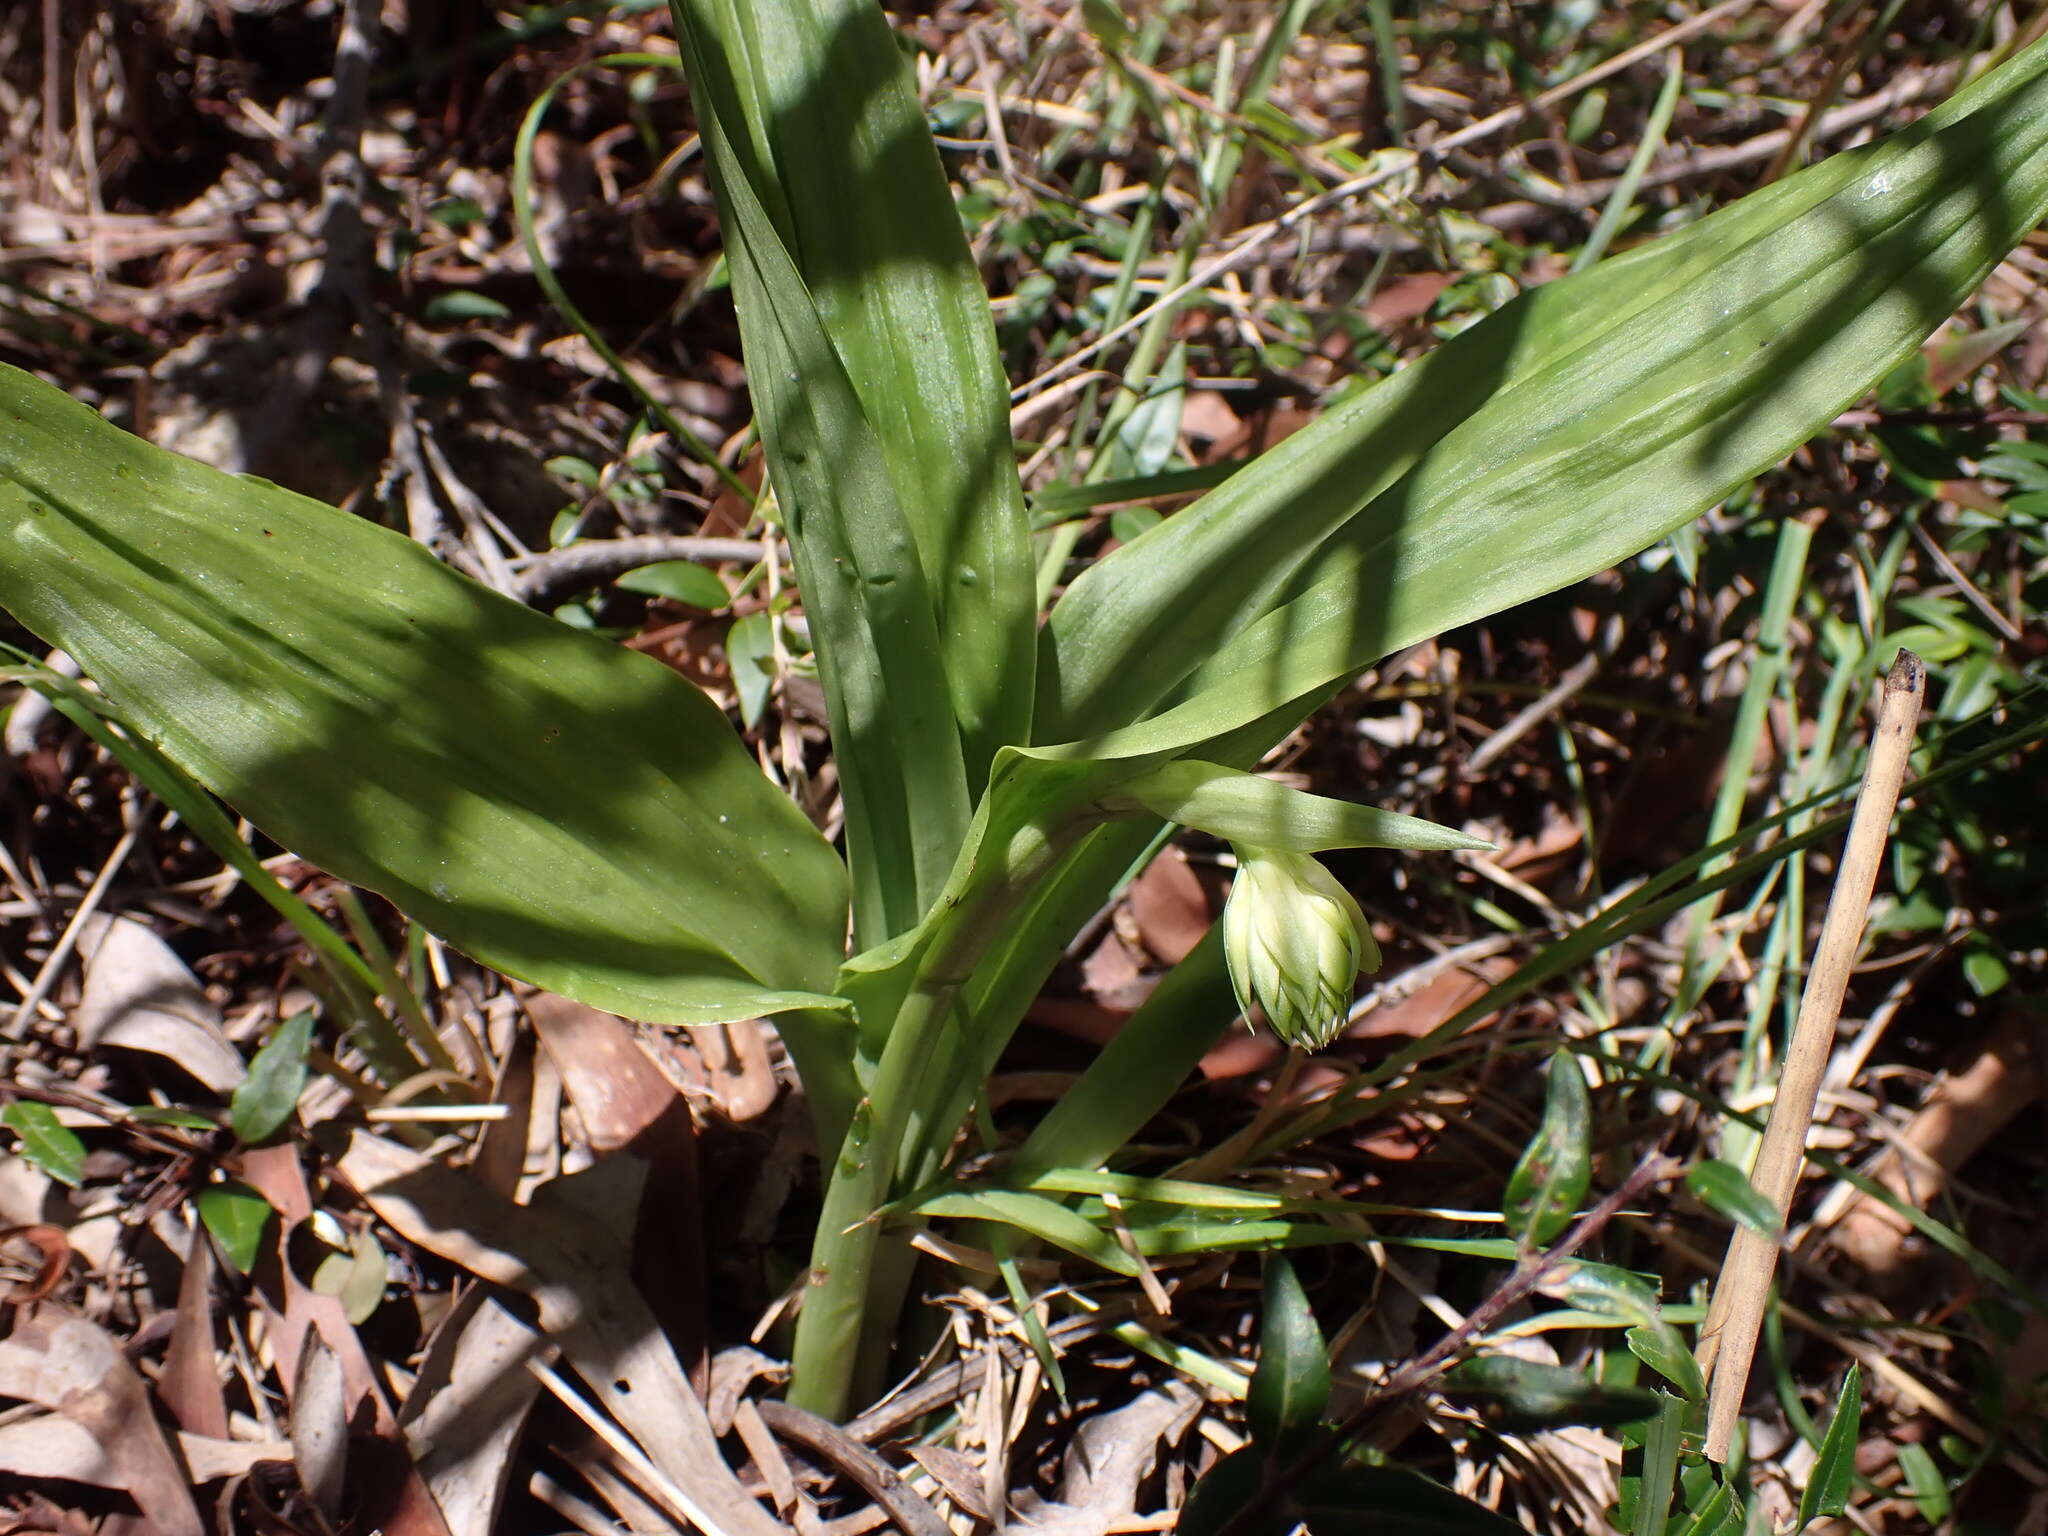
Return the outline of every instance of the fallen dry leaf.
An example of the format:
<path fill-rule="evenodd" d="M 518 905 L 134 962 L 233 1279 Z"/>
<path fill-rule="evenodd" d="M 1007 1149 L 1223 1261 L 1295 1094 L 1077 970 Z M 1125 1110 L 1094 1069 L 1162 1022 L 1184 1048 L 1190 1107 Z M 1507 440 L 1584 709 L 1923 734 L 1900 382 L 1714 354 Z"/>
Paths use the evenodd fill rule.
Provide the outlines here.
<path fill-rule="evenodd" d="M 22 1312 L 9 1336 L 0 1342 L 0 1395 L 45 1406 L 88 1432 L 96 1456 L 82 1481 L 126 1492 L 162 1536 L 205 1536 L 185 1472 L 153 1415 L 146 1387 L 113 1338 L 96 1325 L 48 1302 Z"/>
<path fill-rule="evenodd" d="M 83 969 L 82 993 L 71 1019 L 82 1043 L 89 1047 L 112 1046 L 151 1054 L 171 1062 L 212 1091 L 225 1096 L 247 1073 L 243 1057 L 222 1032 L 219 1011 L 208 1001 L 198 980 L 169 946 L 143 923 L 127 917 L 94 917 L 83 931 L 79 946 Z"/>

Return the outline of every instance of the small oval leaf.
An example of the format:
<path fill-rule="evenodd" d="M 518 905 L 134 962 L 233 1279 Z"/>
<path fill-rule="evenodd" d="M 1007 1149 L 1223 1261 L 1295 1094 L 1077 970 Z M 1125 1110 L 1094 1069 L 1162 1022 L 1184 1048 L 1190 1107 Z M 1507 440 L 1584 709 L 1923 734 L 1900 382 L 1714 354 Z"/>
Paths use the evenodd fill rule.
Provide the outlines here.
<path fill-rule="evenodd" d="M 731 596 L 724 583 L 715 572 L 688 559 L 659 562 L 629 571 L 617 578 L 615 585 L 624 590 L 666 598 L 684 605 L 712 611 L 721 610 L 730 604 Z"/>
<path fill-rule="evenodd" d="M 1721 1214 L 1766 1236 L 1776 1237 L 1780 1226 L 1776 1211 L 1769 1200 L 1757 1191 L 1740 1169 L 1724 1161 L 1709 1159 L 1695 1164 L 1686 1171 L 1685 1180 L 1688 1187 L 1702 1202 Z"/>
<path fill-rule="evenodd" d="M 1510 1178 L 1503 1203 L 1503 1218 L 1510 1232 L 1533 1247 L 1546 1246 L 1568 1227 L 1588 1188 L 1591 1172 L 1591 1098 L 1583 1071 L 1574 1054 L 1560 1048 L 1550 1059 L 1543 1120 Z"/>
<path fill-rule="evenodd" d="M 61 1123 L 52 1107 L 34 1100 L 18 1099 L 0 1111 L 0 1123 L 17 1134 L 21 1156 L 57 1181 L 76 1188 L 82 1180 L 85 1147 L 77 1135 Z"/>
<path fill-rule="evenodd" d="M 218 1243 L 225 1258 L 239 1273 L 248 1274 L 257 1261 L 263 1236 L 274 1212 L 262 1196 L 246 1184 L 231 1181 L 209 1186 L 199 1193 L 196 1202 L 200 1218 Z"/>
<path fill-rule="evenodd" d="M 307 1080 L 306 1054 L 310 1045 L 313 1013 L 306 1009 L 283 1022 L 254 1056 L 245 1080 L 235 1088 L 231 1101 L 230 1124 L 237 1137 L 255 1146 L 270 1139 L 290 1120 Z"/>

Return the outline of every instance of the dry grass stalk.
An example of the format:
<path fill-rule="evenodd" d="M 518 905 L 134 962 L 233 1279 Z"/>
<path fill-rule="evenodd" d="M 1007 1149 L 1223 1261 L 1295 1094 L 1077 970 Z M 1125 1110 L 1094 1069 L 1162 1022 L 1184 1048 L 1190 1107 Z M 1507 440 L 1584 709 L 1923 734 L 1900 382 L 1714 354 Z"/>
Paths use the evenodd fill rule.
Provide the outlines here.
<path fill-rule="evenodd" d="M 1773 1107 L 1751 1173 L 1751 1181 L 1784 1221 L 1798 1182 L 1820 1082 L 1831 1051 L 1836 1024 L 1867 917 L 1869 903 L 1907 765 L 1925 686 L 1925 666 L 1912 652 L 1901 650 L 1886 679 L 1866 770 Z M 1777 1260 L 1777 1239 L 1740 1226 L 1733 1235 L 1717 1281 L 1699 1347 L 1700 1364 L 1711 1373 L 1705 1451 L 1710 1460 L 1727 1461 Z"/>

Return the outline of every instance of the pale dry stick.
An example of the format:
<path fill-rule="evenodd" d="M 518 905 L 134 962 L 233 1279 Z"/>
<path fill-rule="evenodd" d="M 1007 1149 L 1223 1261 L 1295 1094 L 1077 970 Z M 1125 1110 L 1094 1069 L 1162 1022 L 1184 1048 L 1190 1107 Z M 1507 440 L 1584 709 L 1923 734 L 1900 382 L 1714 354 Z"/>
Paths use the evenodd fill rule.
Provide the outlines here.
<path fill-rule="evenodd" d="M 1184 281 L 1012 393 L 1013 405 L 1032 398 L 1163 311 L 1201 290 L 1221 276 L 1240 267 L 1282 235 L 1311 218 L 1413 170 L 1426 161 L 1478 141 L 1562 101 L 1648 57 L 1675 46 L 1750 7 L 1756 0 L 1724 0 L 1719 4 L 1624 51 L 1528 101 L 1511 106 L 1443 137 L 1418 154 L 1399 154 L 1390 163 L 1306 199 L 1279 216 L 1243 231 L 1237 244 L 1195 271 Z"/>
<path fill-rule="evenodd" d="M 1797 1184 L 1816 1100 L 1906 768 L 1925 687 L 1925 665 L 1911 651 L 1901 650 L 1886 678 L 1866 769 L 1783 1070 L 1750 1178 L 1784 1223 Z M 1738 1226 L 1719 1272 L 1697 1352 L 1702 1368 L 1711 1372 L 1705 1453 L 1714 1462 L 1727 1461 L 1777 1260 L 1777 1237 Z"/>

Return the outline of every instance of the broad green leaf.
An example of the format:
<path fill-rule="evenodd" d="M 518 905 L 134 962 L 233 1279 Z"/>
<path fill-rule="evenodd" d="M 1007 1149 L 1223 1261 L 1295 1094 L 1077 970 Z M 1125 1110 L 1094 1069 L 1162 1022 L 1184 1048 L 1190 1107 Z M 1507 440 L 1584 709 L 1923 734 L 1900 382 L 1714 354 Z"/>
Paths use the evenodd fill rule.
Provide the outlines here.
<path fill-rule="evenodd" d="M 1322 1466 L 1299 1480 L 1274 1477 L 1264 1450 L 1250 1445 L 1220 1460 L 1197 1484 L 1174 1529 L 1182 1536 L 1213 1536 L 1235 1522 L 1241 1536 L 1286 1536 L 1305 1523 L 1314 1536 L 1529 1536 L 1525 1528 L 1417 1474 L 1397 1467 L 1340 1462 Z"/>
<path fill-rule="evenodd" d="M 1103 801 L 1106 809 L 1134 809 L 1235 842 L 1309 853 L 1360 847 L 1431 850 L 1491 847 L 1489 842 L 1422 819 L 1304 792 L 1259 775 L 1191 759 L 1181 759 L 1159 765 L 1121 784 Z"/>
<path fill-rule="evenodd" d="M 220 1245 L 223 1255 L 238 1272 L 246 1274 L 254 1267 L 260 1255 L 262 1239 L 274 1213 L 267 1201 L 251 1187 L 239 1182 L 231 1181 L 207 1186 L 198 1194 L 196 1204 L 201 1219 Z"/>
<path fill-rule="evenodd" d="M 1536 1247 L 1546 1246 L 1567 1228 L 1585 1196 L 1591 1176 L 1591 1103 L 1584 1071 L 1573 1052 L 1561 1049 L 1553 1053 L 1548 1067 L 1544 1117 L 1510 1177 L 1503 1201 L 1503 1215 L 1509 1230 Z"/>
<path fill-rule="evenodd" d="M 823 1001 L 842 949 L 844 876 L 832 851 L 799 812 L 763 778 L 711 702 L 660 664 L 559 625 L 456 575 L 404 537 L 253 478 L 228 476 L 150 446 L 18 370 L 0 368 L 0 607 L 78 659 L 140 735 L 279 842 L 351 882 L 380 892 L 447 941 L 504 971 L 612 1011 L 663 1022 L 704 1022 Z"/>
<path fill-rule="evenodd" d="M 1247 1423 L 1254 1443 L 1277 1455 L 1299 1445 L 1314 1432 L 1329 1398 L 1331 1375 L 1325 1340 L 1290 1260 L 1276 1252 L 1266 1260 L 1258 1361 L 1246 1397 Z"/>
<path fill-rule="evenodd" d="M 1756 1190 L 1742 1171 L 1725 1161 L 1706 1159 L 1689 1167 L 1684 1178 L 1688 1188 L 1704 1203 L 1723 1215 L 1764 1235 L 1775 1237 L 1781 1226 L 1776 1210 L 1767 1199 Z"/>
<path fill-rule="evenodd" d="M 1845 1510 L 1855 1471 L 1855 1456 L 1860 1436 L 1862 1400 L 1861 1366 L 1853 1363 L 1845 1376 L 1834 1410 L 1799 1502 L 1796 1526 L 1802 1531 L 1816 1519 L 1840 1516 Z"/>
<path fill-rule="evenodd" d="M 85 1147 L 77 1134 L 61 1123 L 54 1109 L 46 1103 L 23 1098 L 15 1100 L 0 1111 L 0 1123 L 17 1135 L 20 1155 L 55 1180 L 75 1188 L 82 1182 Z"/>
<path fill-rule="evenodd" d="M 1882 143 L 1837 155 L 1668 238 L 1526 294 L 1392 378 L 1346 403 L 1073 584 L 1044 632 L 1038 740 L 1087 740 L 1102 757 L 1187 749 L 1276 710 L 1404 645 L 1555 588 L 1648 547 L 1797 446 L 1919 344 L 2048 209 L 2048 45 L 2036 44 L 1939 111 Z"/>
<path fill-rule="evenodd" d="M 1613 1426 L 1647 1419 L 1658 1411 L 1659 1394 L 1643 1388 L 1603 1385 L 1589 1380 L 1581 1371 L 1501 1354 L 1467 1360 L 1444 1375 L 1441 1389 L 1451 1401 L 1475 1408 L 1490 1425 L 1508 1431 L 1536 1430 L 1567 1425 Z"/>
<path fill-rule="evenodd" d="M 235 1089 L 231 1100 L 230 1127 L 241 1140 L 254 1146 L 268 1140 L 290 1121 L 308 1076 L 306 1057 L 314 1019 L 312 1010 L 303 1010 L 281 1023 L 252 1059 L 246 1078 Z"/>
<path fill-rule="evenodd" d="M 754 399 L 825 688 L 844 803 L 857 942 L 863 949 L 915 927 L 951 870 L 971 819 L 970 789 L 930 581 L 882 446 L 814 302 L 754 186 L 744 174 L 720 178 L 723 227 Z M 702 121 L 715 164 L 727 158 L 717 117 Z"/>
<path fill-rule="evenodd" d="M 624 590 L 667 598 L 686 605 L 712 611 L 724 609 L 732 599 L 721 578 L 708 568 L 693 561 L 678 560 L 661 562 L 629 571 L 616 579 L 615 585 Z"/>
<path fill-rule="evenodd" d="M 1032 708 L 1036 613 L 1024 507 L 1008 429 L 1009 402 L 988 305 L 899 40 L 873 0 L 674 0 L 671 6 L 712 171 L 728 248 L 780 246 L 793 265 L 764 288 L 733 260 L 735 296 L 776 483 L 787 494 L 801 481 L 773 430 L 783 406 L 761 399 L 762 366 L 794 360 L 777 343 L 755 356 L 764 331 L 788 322 L 763 310 L 807 293 L 844 378 L 803 367 L 805 390 L 836 397 L 817 409 L 836 413 L 841 391 L 851 391 L 880 448 L 886 493 L 896 498 L 936 628 L 969 785 L 979 790 L 998 747 L 1026 740 Z M 818 502 L 813 516 L 838 516 L 829 503 Z"/>

